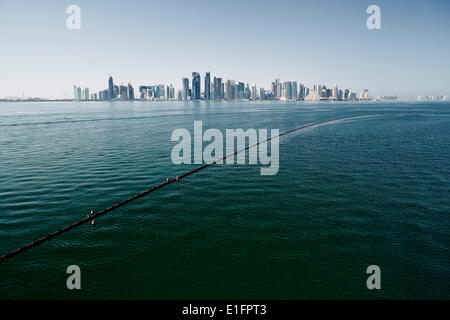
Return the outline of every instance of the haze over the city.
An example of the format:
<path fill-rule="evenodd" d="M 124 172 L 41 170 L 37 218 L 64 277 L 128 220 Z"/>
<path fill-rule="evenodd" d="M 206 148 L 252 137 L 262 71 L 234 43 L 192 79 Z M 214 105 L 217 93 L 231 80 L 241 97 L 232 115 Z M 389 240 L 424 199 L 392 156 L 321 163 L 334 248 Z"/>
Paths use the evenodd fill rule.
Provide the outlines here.
<path fill-rule="evenodd" d="M 131 83 L 135 86 L 162 83 L 181 89 L 181 79 L 196 71 L 203 75 L 208 71 L 224 79 L 233 79 L 268 88 L 275 78 L 312 85 L 317 84 L 336 85 L 357 89 L 368 88 L 373 95 L 397 95 L 404 98 L 414 98 L 420 95 L 449 95 L 450 71 L 450 47 L 447 37 L 450 30 L 450 22 L 447 18 L 450 3 L 444 0 L 426 1 L 300 1 L 296 0 L 204 1 L 199 0 L 149 1 L 1 1 L 0 6 L 0 35 L 3 40 L 0 63 L 2 74 L 0 81 L 0 97 L 22 96 L 56 98 L 73 98 L 73 84 L 97 91 L 106 89 L 108 76 L 113 75 L 116 83 Z M 371 3 L 381 7 L 381 30 L 369 30 L 366 25 L 367 16 L 366 9 Z M 70 30 L 66 28 L 67 7 L 74 4 L 81 8 L 81 30 Z"/>

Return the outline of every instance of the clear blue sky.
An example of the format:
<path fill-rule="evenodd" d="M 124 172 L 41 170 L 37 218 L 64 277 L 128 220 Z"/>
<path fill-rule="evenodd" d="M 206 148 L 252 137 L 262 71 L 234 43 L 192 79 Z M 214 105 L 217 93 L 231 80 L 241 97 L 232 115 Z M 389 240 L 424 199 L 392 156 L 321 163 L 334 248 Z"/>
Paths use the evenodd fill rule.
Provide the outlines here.
<path fill-rule="evenodd" d="M 73 97 L 73 84 L 90 88 L 91 92 L 106 88 L 108 75 L 112 74 L 116 83 L 131 83 L 135 86 L 146 84 L 173 84 L 177 89 L 181 87 L 181 77 L 190 75 L 192 71 L 200 72 L 203 80 L 204 72 L 209 71 L 214 75 L 251 83 L 267 88 L 276 76 L 283 81 L 295 80 L 310 85 L 317 83 L 357 89 L 369 88 L 371 94 L 395 94 L 405 98 L 420 95 L 450 95 L 450 0 L 417 1 L 413 0 L 331 0 L 327 1 L 277 0 L 198 0 L 144 1 L 44 0 L 38 1 L 0 0 L 0 97 L 8 96 Z M 371 3 L 381 6 L 382 30 L 369 31 L 366 27 L 366 9 Z M 71 3 L 81 7 L 81 30 L 71 31 L 66 28 L 66 9 Z"/>

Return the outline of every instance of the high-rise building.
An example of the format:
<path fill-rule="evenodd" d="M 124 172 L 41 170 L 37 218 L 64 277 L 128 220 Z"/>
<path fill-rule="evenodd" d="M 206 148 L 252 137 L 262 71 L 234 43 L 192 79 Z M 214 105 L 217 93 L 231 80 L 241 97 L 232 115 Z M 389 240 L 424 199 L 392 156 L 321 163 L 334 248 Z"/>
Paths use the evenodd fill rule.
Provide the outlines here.
<path fill-rule="evenodd" d="M 292 91 L 292 95 L 291 99 L 293 100 L 297 100 L 298 98 L 298 92 L 297 88 L 298 89 L 297 83 L 298 82 L 294 81 L 292 82 L 291 83 Z"/>
<path fill-rule="evenodd" d="M 74 100 L 79 101 L 77 100 L 81 100 L 81 95 L 79 94 L 79 90 L 77 89 L 79 89 L 75 84 L 74 87 Z"/>
<path fill-rule="evenodd" d="M 235 84 L 234 80 L 227 80 L 226 85 L 226 91 L 225 96 L 226 100 L 234 100 L 235 98 Z"/>
<path fill-rule="evenodd" d="M 234 95 L 234 99 L 238 100 L 242 100 L 242 99 L 246 98 L 246 93 L 245 95 L 246 88 L 244 83 L 242 82 L 238 82 L 237 86 L 234 87 L 235 90 Z"/>
<path fill-rule="evenodd" d="M 192 100 L 200 100 L 201 96 L 200 91 L 201 93 L 201 87 L 200 83 L 201 79 L 200 78 L 200 74 L 196 72 L 192 72 Z"/>
<path fill-rule="evenodd" d="M 251 92 L 250 85 L 247 83 L 245 87 L 243 98 L 246 99 L 250 99 L 251 97 Z"/>
<path fill-rule="evenodd" d="M 319 84 L 316 88 L 317 91 L 316 91 L 319 97 L 322 97 L 322 86 L 320 85 Z"/>
<path fill-rule="evenodd" d="M 108 89 L 104 90 L 99 92 L 99 100 L 103 101 L 108 100 Z"/>
<path fill-rule="evenodd" d="M 334 100 L 338 100 L 338 93 L 339 91 L 337 85 L 335 85 L 332 89 L 331 99 L 332 98 Z"/>
<path fill-rule="evenodd" d="M 115 98 L 114 89 L 114 85 L 112 76 L 110 76 L 108 83 L 108 98 L 109 100 L 113 100 Z"/>
<path fill-rule="evenodd" d="M 119 96 L 121 100 L 128 100 L 128 87 L 123 85 L 120 85 L 119 88 L 119 93 L 118 97 Z"/>
<path fill-rule="evenodd" d="M 257 88 L 255 83 L 252 87 L 251 95 L 251 99 L 254 100 L 258 99 L 257 98 Z"/>
<path fill-rule="evenodd" d="M 189 94 L 189 79 L 187 78 L 182 78 L 182 100 L 188 100 Z"/>
<path fill-rule="evenodd" d="M 134 89 L 130 83 L 129 82 L 127 89 L 127 96 L 128 100 L 133 100 L 135 99 L 134 94 Z"/>
<path fill-rule="evenodd" d="M 360 97 L 364 100 L 369 100 L 369 96 L 368 89 L 364 89 L 362 93 L 362 97 Z"/>
<path fill-rule="evenodd" d="M 90 96 L 89 95 L 89 90 L 88 88 L 84 88 L 82 94 L 82 100 L 89 100 Z"/>
<path fill-rule="evenodd" d="M 306 88 L 303 84 L 299 84 L 299 92 L 298 97 L 300 100 L 304 100 L 306 96 Z"/>
<path fill-rule="evenodd" d="M 259 91 L 259 99 L 261 100 L 265 100 L 266 98 L 266 94 L 264 88 L 261 87 Z"/>
<path fill-rule="evenodd" d="M 167 100 L 173 100 L 175 97 L 175 90 L 171 83 L 169 87 L 168 85 L 166 89 L 166 94 Z"/>
<path fill-rule="evenodd" d="M 284 87 L 282 83 L 280 81 L 277 85 L 277 98 L 280 99 L 284 96 Z"/>
<path fill-rule="evenodd" d="M 148 100 L 149 96 L 149 93 L 151 89 L 151 86 L 139 86 L 139 90 L 140 96 L 138 97 L 142 100 Z"/>
<path fill-rule="evenodd" d="M 232 87 L 232 92 L 229 93 L 232 93 L 232 99 L 235 100 L 240 100 L 245 99 L 245 94 L 246 96 L 245 89 L 245 85 L 244 87 L 244 91 L 241 91 L 238 85 L 234 84 Z"/>
<path fill-rule="evenodd" d="M 223 99 L 223 89 L 222 78 L 218 78 L 214 77 L 213 83 L 214 91 L 214 97 L 212 97 L 216 100 L 220 100 Z"/>
<path fill-rule="evenodd" d="M 280 85 L 280 81 L 279 79 L 275 79 L 275 80 L 272 84 L 272 90 L 275 98 L 280 98 L 281 94 Z"/>
<path fill-rule="evenodd" d="M 287 100 L 291 100 L 292 98 L 292 83 L 290 82 L 284 82 L 284 99 Z"/>
<path fill-rule="evenodd" d="M 211 96 L 211 85 L 210 72 L 206 72 L 205 81 L 205 90 L 204 99 L 206 100 L 210 100 Z"/>

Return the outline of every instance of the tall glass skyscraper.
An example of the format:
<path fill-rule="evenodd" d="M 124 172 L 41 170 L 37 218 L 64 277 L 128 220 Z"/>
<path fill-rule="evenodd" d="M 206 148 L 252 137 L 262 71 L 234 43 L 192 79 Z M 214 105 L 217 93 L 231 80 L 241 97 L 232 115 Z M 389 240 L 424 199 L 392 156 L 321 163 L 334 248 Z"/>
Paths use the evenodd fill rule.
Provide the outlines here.
<path fill-rule="evenodd" d="M 290 82 L 285 82 L 284 85 L 284 96 L 285 100 L 289 100 L 292 99 L 292 83 Z"/>
<path fill-rule="evenodd" d="M 187 78 L 183 78 L 182 81 L 182 100 L 188 100 L 189 92 L 189 79 Z"/>
<path fill-rule="evenodd" d="M 292 94 L 291 99 L 296 100 L 298 99 L 298 93 L 297 88 L 298 90 L 297 82 L 295 81 L 291 83 L 292 87 Z"/>
<path fill-rule="evenodd" d="M 128 84 L 128 98 L 129 100 L 133 100 L 135 99 L 134 96 L 134 89 L 131 84 Z"/>
<path fill-rule="evenodd" d="M 200 100 L 201 96 L 200 91 L 200 81 L 201 81 L 199 73 L 195 72 L 193 72 L 192 75 L 192 100 Z"/>
<path fill-rule="evenodd" d="M 214 99 L 219 100 L 223 98 L 222 92 L 223 94 L 222 83 L 222 78 L 218 78 L 214 77 L 214 83 L 213 81 L 214 89 Z"/>
<path fill-rule="evenodd" d="M 75 84 L 74 87 L 74 100 L 80 100 L 80 96 L 78 94 L 78 88 Z"/>
<path fill-rule="evenodd" d="M 205 100 L 210 100 L 211 92 L 210 84 L 211 86 L 210 72 L 206 72 L 205 81 L 205 92 L 204 96 Z"/>
<path fill-rule="evenodd" d="M 114 92 L 114 88 L 113 79 L 111 75 L 108 82 L 108 99 L 111 100 L 115 98 Z"/>

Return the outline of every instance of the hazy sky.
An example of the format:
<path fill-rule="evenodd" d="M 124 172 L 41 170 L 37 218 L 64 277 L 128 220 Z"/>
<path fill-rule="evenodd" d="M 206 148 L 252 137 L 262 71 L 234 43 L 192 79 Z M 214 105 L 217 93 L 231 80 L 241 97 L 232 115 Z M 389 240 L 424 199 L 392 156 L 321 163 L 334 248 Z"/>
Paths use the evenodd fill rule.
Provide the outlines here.
<path fill-rule="evenodd" d="M 117 84 L 130 82 L 134 86 L 149 84 L 172 84 L 179 90 L 182 76 L 190 76 L 192 71 L 200 72 L 202 80 L 206 71 L 223 78 L 252 83 L 268 88 L 275 77 L 285 81 L 296 81 L 310 85 L 317 83 L 357 89 L 368 88 L 373 95 L 388 94 L 410 97 L 421 95 L 450 95 L 450 0 L 417 1 L 413 0 L 331 0 L 327 1 L 277 0 L 184 0 L 156 1 L 44 0 L 40 1 L 0 0 L 0 96 L 73 97 L 73 85 L 89 87 L 92 93 L 107 87 L 107 79 L 110 73 Z M 81 7 L 81 30 L 66 29 L 66 9 L 71 3 Z M 382 30 L 368 30 L 366 26 L 367 8 L 371 4 L 380 5 Z"/>

